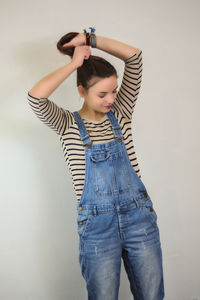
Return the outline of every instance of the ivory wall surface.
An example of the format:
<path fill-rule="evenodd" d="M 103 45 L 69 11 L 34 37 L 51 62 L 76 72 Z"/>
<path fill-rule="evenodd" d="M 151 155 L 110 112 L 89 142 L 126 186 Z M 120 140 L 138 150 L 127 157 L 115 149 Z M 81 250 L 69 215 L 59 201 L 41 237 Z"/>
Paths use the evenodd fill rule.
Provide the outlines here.
<path fill-rule="evenodd" d="M 158 217 L 163 253 L 166 300 L 200 300 L 200 289 L 199 285 L 200 271 L 199 255 L 200 251 L 199 217 L 200 213 L 199 172 L 200 165 L 199 118 L 200 100 L 199 96 L 200 34 L 199 1 L 137 1 L 133 0 L 123 1 L 92 1 L 18 1 L 14 2 L 9 0 L 1 4 L 0 17 L 1 29 L 1 61 L 0 158 L 1 162 L 0 173 L 1 178 L 0 203 L 0 300 L 87 300 L 85 282 L 81 274 L 78 259 L 78 236 L 76 230 L 76 201 L 69 171 L 65 162 L 58 135 L 36 117 L 29 106 L 26 96 L 34 84 L 49 73 L 69 62 L 69 58 L 62 55 L 56 50 L 56 44 L 59 38 L 70 31 L 82 32 L 85 27 L 96 26 L 96 34 L 115 39 L 143 49 L 143 77 L 140 92 L 133 117 L 133 134 L 134 144 L 143 180 L 153 201 Z M 82 104 L 77 91 L 75 72 L 48 98 L 59 105 L 73 111 L 80 108 Z M 128 279 L 122 263 L 121 282 L 118 300 L 132 300 Z M 116 66 L 121 83 L 124 63 L 118 59 L 97 49 L 93 49 L 92 54 L 101 55 Z"/>

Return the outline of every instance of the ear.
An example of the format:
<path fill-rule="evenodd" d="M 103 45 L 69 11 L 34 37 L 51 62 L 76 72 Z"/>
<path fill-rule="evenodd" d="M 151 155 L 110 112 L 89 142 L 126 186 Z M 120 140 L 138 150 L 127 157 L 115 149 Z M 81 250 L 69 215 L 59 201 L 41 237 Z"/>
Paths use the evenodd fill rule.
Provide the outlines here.
<path fill-rule="evenodd" d="M 85 90 L 82 85 L 79 85 L 78 88 L 79 95 L 83 98 L 85 97 Z"/>

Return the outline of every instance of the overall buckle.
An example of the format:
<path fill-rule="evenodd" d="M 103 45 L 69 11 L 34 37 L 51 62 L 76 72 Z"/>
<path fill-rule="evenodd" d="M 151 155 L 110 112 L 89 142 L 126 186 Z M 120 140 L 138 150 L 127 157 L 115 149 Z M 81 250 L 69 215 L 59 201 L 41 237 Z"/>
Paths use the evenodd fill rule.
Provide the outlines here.
<path fill-rule="evenodd" d="M 116 140 L 121 141 L 123 140 L 123 137 L 115 137 Z"/>
<path fill-rule="evenodd" d="M 85 147 L 90 148 L 92 144 L 92 140 L 90 143 L 84 145 Z"/>

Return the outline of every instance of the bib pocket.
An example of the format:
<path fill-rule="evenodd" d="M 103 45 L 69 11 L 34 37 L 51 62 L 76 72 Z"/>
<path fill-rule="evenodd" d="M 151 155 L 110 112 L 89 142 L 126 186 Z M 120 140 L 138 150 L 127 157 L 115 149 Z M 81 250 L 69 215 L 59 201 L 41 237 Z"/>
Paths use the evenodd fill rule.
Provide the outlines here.
<path fill-rule="evenodd" d="M 90 155 L 92 161 L 95 162 L 99 162 L 107 160 L 110 156 L 110 154 L 107 150 L 106 152 L 102 151 L 97 151 L 99 152 L 95 152 Z"/>
<path fill-rule="evenodd" d="M 91 167 L 93 179 L 92 185 L 93 183 L 95 192 L 99 195 L 111 195 L 112 193 L 112 174 L 110 174 L 110 166 L 109 162 L 110 160 L 110 153 L 107 151 L 97 151 L 90 154 L 91 162 Z"/>

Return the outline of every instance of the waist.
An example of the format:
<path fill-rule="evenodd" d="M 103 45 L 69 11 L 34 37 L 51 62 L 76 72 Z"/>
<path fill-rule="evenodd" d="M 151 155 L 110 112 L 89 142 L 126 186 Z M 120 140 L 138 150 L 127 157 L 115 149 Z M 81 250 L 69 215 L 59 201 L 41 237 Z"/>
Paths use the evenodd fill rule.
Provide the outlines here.
<path fill-rule="evenodd" d="M 121 201 L 120 204 L 115 203 L 109 204 L 100 204 L 94 203 L 85 204 L 77 203 L 77 210 L 79 213 L 88 215 L 89 214 L 101 214 L 106 213 L 123 212 L 143 206 L 146 206 L 149 202 L 149 206 L 152 203 L 150 197 L 146 194 L 141 194 L 137 197 L 135 197 L 126 201 Z"/>

